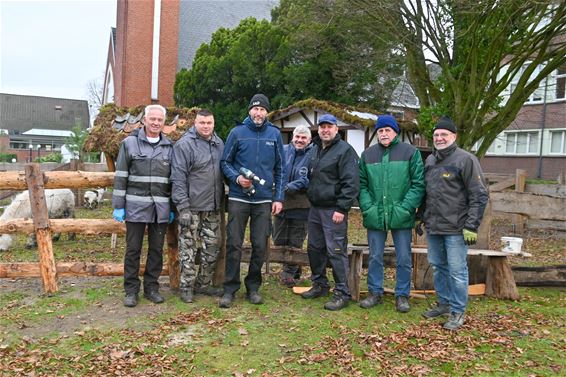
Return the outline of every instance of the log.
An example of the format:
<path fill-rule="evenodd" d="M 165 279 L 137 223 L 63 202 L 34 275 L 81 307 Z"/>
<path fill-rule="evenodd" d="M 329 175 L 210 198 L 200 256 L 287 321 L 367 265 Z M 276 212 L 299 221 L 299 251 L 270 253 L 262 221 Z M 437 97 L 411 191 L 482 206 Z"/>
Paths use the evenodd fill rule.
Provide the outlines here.
<path fill-rule="evenodd" d="M 124 223 L 119 223 L 112 219 L 50 219 L 48 224 L 53 233 L 58 233 L 63 232 L 85 234 L 89 235 L 108 234 L 116 233 L 119 234 L 125 234 L 126 228 Z M 5 222 L 0 222 L 0 234 L 7 233 L 30 233 L 34 231 L 33 219 L 16 219 Z"/>
<path fill-rule="evenodd" d="M 492 210 L 496 212 L 511 213 L 516 213 L 525 215 L 532 219 L 540 219 L 549 220 L 566 221 L 566 211 L 563 210 L 566 208 L 566 197 L 557 197 L 533 194 L 508 191 L 508 192 L 491 193 L 490 197 L 492 201 Z"/>
<path fill-rule="evenodd" d="M 123 263 L 104 263 L 70 262 L 60 262 L 56 264 L 57 275 L 66 277 L 71 276 L 123 276 Z M 40 268 L 38 263 L 0 263 L 0 278 L 34 278 L 41 276 Z M 168 275 L 169 271 L 168 266 L 164 266 L 161 275 Z M 143 275 L 146 264 L 141 264 L 139 275 Z"/>
<path fill-rule="evenodd" d="M 113 185 L 114 176 L 114 172 L 96 172 L 74 171 L 48 171 L 42 173 L 42 180 L 45 188 L 89 188 L 108 187 Z M 26 181 L 24 172 L 0 172 L 0 181 L 3 189 L 9 189 L 24 190 L 28 188 Z"/>
<path fill-rule="evenodd" d="M 513 266 L 512 270 L 515 281 L 518 286 L 525 286 L 536 287 L 543 286 L 566 287 L 566 265 L 558 265 L 554 266 L 529 267 L 521 266 Z"/>
<path fill-rule="evenodd" d="M 168 259 L 168 266 L 170 282 L 170 288 L 176 291 L 179 287 L 180 281 L 179 250 L 178 249 L 178 225 L 177 221 L 172 222 L 174 223 L 168 225 L 167 230 L 166 236 Z"/>
<path fill-rule="evenodd" d="M 26 174 L 25 176 L 30 198 L 30 204 L 39 252 L 39 265 L 43 288 L 44 292 L 48 294 L 58 292 L 57 280 L 57 276 L 52 244 L 51 231 L 49 227 L 49 221 L 42 176 L 39 164 L 25 164 L 25 170 Z"/>
<path fill-rule="evenodd" d="M 363 254 L 363 250 L 357 249 L 358 250 L 353 250 L 349 257 L 349 267 L 348 282 L 352 300 L 359 301 L 360 295 L 360 279 L 362 270 Z"/>
<path fill-rule="evenodd" d="M 492 297 L 503 299 L 518 300 L 519 296 L 514 277 L 507 257 L 489 257 L 486 277 L 486 295 Z"/>

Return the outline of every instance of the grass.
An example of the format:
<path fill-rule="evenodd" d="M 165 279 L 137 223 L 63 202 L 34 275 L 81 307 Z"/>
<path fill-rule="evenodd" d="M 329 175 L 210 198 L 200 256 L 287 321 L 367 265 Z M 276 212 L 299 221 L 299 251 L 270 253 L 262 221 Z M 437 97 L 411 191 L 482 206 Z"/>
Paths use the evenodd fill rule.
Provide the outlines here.
<path fill-rule="evenodd" d="M 52 296 L 42 295 L 38 279 L 0 280 L 0 374 L 11 376 L 117 375 L 138 376 L 160 375 L 169 376 L 397 376 L 403 375 L 436 376 L 510 376 L 553 376 L 565 373 L 564 319 L 566 315 L 566 289 L 520 288 L 521 300 L 514 302 L 481 297 L 471 299 L 465 325 L 461 331 L 449 333 L 441 329 L 442 320 L 425 321 L 420 315 L 435 299 L 411 299 L 412 310 L 403 316 L 394 310 L 394 297 L 386 296 L 384 304 L 366 311 L 353 304 L 338 313 L 323 310 L 324 299 L 304 300 L 279 284 L 276 276 L 278 265 L 272 264 L 272 274 L 266 275 L 261 291 L 265 299 L 265 305 L 250 305 L 239 292 L 234 308 L 219 309 L 215 298 L 197 296 L 197 301 L 189 305 L 183 303 L 168 287 L 168 279 L 162 278 L 162 291 L 167 299 L 163 305 L 155 305 L 142 298 L 137 308 L 129 309 L 122 306 L 123 291 L 121 278 L 64 278 L 59 281 L 60 291 Z M 109 250 L 110 237 L 86 237 L 77 242 L 60 241 L 54 244 L 56 260 L 121 261 L 124 247 L 122 236 L 116 251 Z M 554 263 L 564 257 L 563 240 L 535 238 L 524 246 L 532 249 L 551 250 Z M 37 261 L 36 251 L 25 250 L 21 238 L 12 252 L 0 253 L 0 261 Z M 364 242 L 365 236 L 358 218 L 352 215 L 349 242 Z M 111 211 L 107 205 L 95 211 L 79 210 L 77 216 L 110 218 Z M 386 286 L 394 286 L 393 269 L 387 269 Z"/>

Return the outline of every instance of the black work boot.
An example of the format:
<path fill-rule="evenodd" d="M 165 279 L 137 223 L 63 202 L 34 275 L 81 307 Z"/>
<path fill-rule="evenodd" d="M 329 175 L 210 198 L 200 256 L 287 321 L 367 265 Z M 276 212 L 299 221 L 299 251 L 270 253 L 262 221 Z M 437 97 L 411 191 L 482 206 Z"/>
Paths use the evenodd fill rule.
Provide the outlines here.
<path fill-rule="evenodd" d="M 164 302 L 164 299 L 157 290 L 151 290 L 153 291 L 146 292 L 144 293 L 144 297 L 148 300 L 156 304 L 159 304 Z"/>
<path fill-rule="evenodd" d="M 256 291 L 252 291 L 247 294 L 247 298 L 250 303 L 257 305 L 262 304 L 263 302 L 262 296 Z"/>
<path fill-rule="evenodd" d="M 364 300 L 360 301 L 359 306 L 365 309 L 368 309 L 383 303 L 383 299 L 382 295 L 370 293 Z"/>
<path fill-rule="evenodd" d="M 332 311 L 336 311 L 340 310 L 348 305 L 350 299 L 346 296 L 341 294 L 335 293 L 332 298 L 331 301 L 327 302 L 324 306 L 324 309 Z"/>
<path fill-rule="evenodd" d="M 200 295 L 204 295 L 214 297 L 221 297 L 223 294 L 223 288 L 219 288 L 208 285 L 203 287 L 201 286 L 195 288 L 195 293 Z"/>
<path fill-rule="evenodd" d="M 450 313 L 450 308 L 448 304 L 439 304 L 437 301 L 436 306 L 435 306 L 423 313 L 422 316 L 427 319 L 430 319 L 435 318 L 441 316 L 448 316 Z"/>
<path fill-rule="evenodd" d="M 188 289 L 186 290 L 181 290 L 180 295 L 181 302 L 182 301 L 186 303 L 192 303 L 193 301 L 193 294 L 192 290 Z"/>
<path fill-rule="evenodd" d="M 329 293 L 329 289 L 328 287 L 324 287 L 319 284 L 314 284 L 308 291 L 301 293 L 301 297 L 305 299 L 312 299 L 320 297 L 325 296 Z"/>
<path fill-rule="evenodd" d="M 396 309 L 397 311 L 402 313 L 406 313 L 410 311 L 410 306 L 408 297 L 404 296 L 397 296 L 396 299 Z"/>
<path fill-rule="evenodd" d="M 224 293 L 220 299 L 219 302 L 219 307 L 222 308 L 229 308 L 231 307 L 234 300 L 234 295 L 230 293 Z"/>
<path fill-rule="evenodd" d="M 129 293 L 131 294 L 126 294 L 123 304 L 127 307 L 133 307 L 137 306 L 138 302 L 138 295 L 134 293 Z"/>

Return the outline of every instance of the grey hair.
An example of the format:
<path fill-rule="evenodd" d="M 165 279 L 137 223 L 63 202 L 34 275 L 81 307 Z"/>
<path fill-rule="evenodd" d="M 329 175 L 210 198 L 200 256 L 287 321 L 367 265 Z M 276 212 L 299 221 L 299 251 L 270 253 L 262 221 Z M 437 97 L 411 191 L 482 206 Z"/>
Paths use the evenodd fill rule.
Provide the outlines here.
<path fill-rule="evenodd" d="M 156 109 L 162 112 L 163 113 L 163 117 L 166 118 L 166 109 L 162 106 L 157 104 L 153 104 L 145 107 L 144 114 L 144 116 L 147 116 L 151 110 L 155 110 Z"/>
<path fill-rule="evenodd" d="M 293 136 L 297 135 L 298 134 L 305 134 L 311 137 L 312 135 L 310 128 L 305 125 L 300 125 L 296 127 L 295 128 L 293 131 Z"/>

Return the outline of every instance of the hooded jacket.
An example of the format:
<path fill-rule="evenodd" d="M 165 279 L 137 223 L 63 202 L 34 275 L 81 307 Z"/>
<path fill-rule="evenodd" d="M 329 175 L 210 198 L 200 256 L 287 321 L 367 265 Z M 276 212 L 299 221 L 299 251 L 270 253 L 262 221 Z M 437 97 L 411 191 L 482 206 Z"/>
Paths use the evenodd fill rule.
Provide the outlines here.
<path fill-rule="evenodd" d="M 220 167 L 220 160 L 224 147 L 223 141 L 214 133 L 209 141 L 200 137 L 193 126 L 174 144 L 171 175 L 172 191 L 172 200 L 179 211 L 189 208 L 192 211 L 218 211 L 221 207 L 221 200 L 224 193 L 224 187 L 222 173 Z"/>
<path fill-rule="evenodd" d="M 223 173 L 229 184 L 229 199 L 249 203 L 268 203 L 274 201 L 284 202 L 285 175 L 285 163 L 282 139 L 279 129 L 266 120 L 259 128 L 254 124 L 250 117 L 246 117 L 242 123 L 231 130 L 226 142 L 220 165 Z M 249 169 L 258 177 L 265 180 L 265 184 L 254 183 L 256 191 L 255 195 L 248 196 L 236 181 L 241 167 Z"/>
<path fill-rule="evenodd" d="M 321 208 L 332 209 L 338 212 L 345 214 L 350 210 L 356 200 L 359 190 L 358 156 L 353 148 L 347 143 L 341 139 L 340 134 L 336 134 L 336 136 L 330 145 L 326 148 L 322 148 L 322 141 L 318 135 L 313 139 L 314 149 L 312 153 L 309 169 L 310 174 L 309 177 L 308 197 L 312 206 Z"/>
<path fill-rule="evenodd" d="M 146 136 L 144 127 L 131 132 L 129 136 L 122 141 L 116 163 L 116 168 L 112 201 L 113 208 L 125 208 L 126 214 L 126 221 L 130 222 L 159 223 L 165 223 L 169 222 L 171 185 L 169 180 L 172 149 L 172 143 L 164 134 L 160 134 L 160 141 L 151 145 Z"/>
<path fill-rule="evenodd" d="M 476 157 L 470 153 L 459 148 L 454 143 L 445 149 L 434 151 L 427 159 L 425 165 L 426 197 L 424 211 L 424 221 L 428 234 L 441 235 L 461 234 L 463 229 L 476 232 L 480 225 L 487 202 L 489 197 L 481 167 Z"/>
<path fill-rule="evenodd" d="M 416 209 L 420 206 L 425 193 L 424 171 L 422 159 L 420 153 L 414 146 L 400 141 L 397 135 L 388 147 L 378 144 L 372 146 L 363 152 L 360 161 L 360 191 L 359 202 L 363 217 L 363 223 L 366 228 L 374 230 L 409 229 L 414 227 Z"/>

